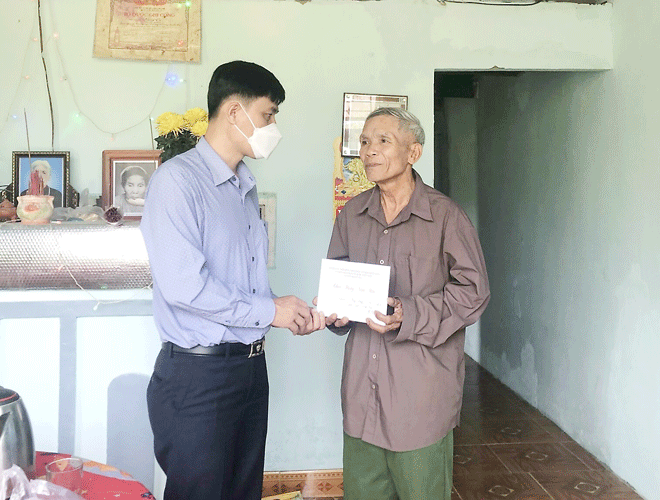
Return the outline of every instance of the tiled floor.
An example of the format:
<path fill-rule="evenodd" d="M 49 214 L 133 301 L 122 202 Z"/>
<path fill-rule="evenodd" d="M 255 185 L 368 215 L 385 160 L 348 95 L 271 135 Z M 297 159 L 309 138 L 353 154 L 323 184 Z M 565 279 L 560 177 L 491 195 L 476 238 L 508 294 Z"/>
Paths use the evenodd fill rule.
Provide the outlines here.
<path fill-rule="evenodd" d="M 552 422 L 506 387 L 470 358 L 466 356 L 466 376 L 461 424 L 454 432 L 454 488 L 451 500 L 643 500 L 634 490 L 588 453 Z M 342 484 L 341 470 L 266 474 L 263 491 L 271 494 L 301 491 L 305 500 L 341 500 Z"/>
<path fill-rule="evenodd" d="M 454 498 L 462 500 L 542 500 L 638 500 L 642 498 L 628 485 L 617 477 L 582 448 L 550 420 L 519 397 L 471 359 L 466 356 L 466 376 L 461 425 L 454 433 Z"/>

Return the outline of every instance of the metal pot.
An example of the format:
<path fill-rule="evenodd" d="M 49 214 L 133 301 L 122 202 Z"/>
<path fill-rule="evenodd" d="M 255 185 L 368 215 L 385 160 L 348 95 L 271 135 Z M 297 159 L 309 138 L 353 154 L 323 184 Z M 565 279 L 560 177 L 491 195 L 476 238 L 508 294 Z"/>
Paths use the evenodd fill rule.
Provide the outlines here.
<path fill-rule="evenodd" d="M 29 478 L 33 478 L 35 470 L 35 453 L 32 429 L 27 412 L 19 395 L 14 391 L 0 386 L 0 471 L 10 468 L 14 464 L 22 468 Z"/>

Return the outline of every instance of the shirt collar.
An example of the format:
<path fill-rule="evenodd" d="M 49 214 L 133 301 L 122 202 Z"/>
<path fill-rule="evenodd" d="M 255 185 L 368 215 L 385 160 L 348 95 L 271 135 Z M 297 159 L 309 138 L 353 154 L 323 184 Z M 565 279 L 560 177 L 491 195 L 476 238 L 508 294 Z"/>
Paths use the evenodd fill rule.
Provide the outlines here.
<path fill-rule="evenodd" d="M 256 185 L 254 177 L 245 163 L 241 160 L 237 166 L 236 175 L 228 166 L 225 162 L 210 145 L 204 137 L 201 137 L 196 146 L 196 149 L 211 172 L 214 184 L 218 186 L 228 181 L 236 182 L 236 177 L 242 191 L 246 192 Z"/>
<path fill-rule="evenodd" d="M 412 168 L 412 174 L 415 181 L 415 187 L 407 206 L 403 208 L 392 224 L 396 224 L 407 221 L 412 214 L 429 221 L 433 220 L 429 199 L 423 193 L 424 185 L 422 179 L 416 171 Z M 369 215 L 383 224 L 386 225 L 380 199 L 380 188 L 376 185 L 371 194 L 364 201 L 363 205 L 359 208 L 358 213 L 362 213 L 366 211 Z"/>

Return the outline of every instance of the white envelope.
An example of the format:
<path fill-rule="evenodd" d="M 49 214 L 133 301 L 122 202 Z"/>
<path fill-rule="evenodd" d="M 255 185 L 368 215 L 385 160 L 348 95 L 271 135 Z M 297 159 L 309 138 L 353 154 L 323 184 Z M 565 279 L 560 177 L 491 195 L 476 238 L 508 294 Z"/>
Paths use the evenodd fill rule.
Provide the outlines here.
<path fill-rule="evenodd" d="M 347 317 L 350 321 L 365 322 L 368 317 L 378 324 L 384 324 L 375 318 L 374 311 L 378 311 L 387 315 L 387 301 L 389 290 L 390 266 L 352 262 L 329 259 L 322 259 L 319 286 L 317 310 L 321 311 L 327 316 L 336 313 L 338 318 Z"/>

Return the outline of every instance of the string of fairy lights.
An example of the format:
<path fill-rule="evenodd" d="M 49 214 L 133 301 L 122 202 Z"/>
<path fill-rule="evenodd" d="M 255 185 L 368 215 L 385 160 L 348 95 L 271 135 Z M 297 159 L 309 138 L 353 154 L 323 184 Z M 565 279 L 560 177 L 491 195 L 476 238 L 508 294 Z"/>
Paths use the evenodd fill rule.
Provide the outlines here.
<path fill-rule="evenodd" d="M 73 103 L 77 111 L 73 116 L 77 119 L 85 118 L 95 129 L 110 136 L 109 140 L 114 141 L 116 136 L 148 123 L 150 137 L 154 138 L 153 129 L 153 114 L 165 88 L 178 86 L 186 81 L 169 67 L 166 72 L 161 85 L 153 98 L 152 106 L 146 116 L 135 119 L 126 126 L 112 130 L 105 127 L 92 117 L 90 113 L 86 112 L 81 104 L 68 72 L 66 62 L 61 52 L 59 42 L 60 36 L 53 13 L 52 2 L 49 7 L 51 32 L 47 37 L 44 36 L 41 4 L 42 0 L 29 0 L 35 4 L 34 15 L 22 58 L 21 71 L 11 102 L 4 120 L 0 124 L 0 133 L 2 133 L 9 122 L 23 120 L 23 113 L 16 108 L 16 101 L 23 86 L 36 81 L 39 76 L 28 69 L 29 62 L 28 57 L 33 48 L 33 44 L 40 44 L 39 55 L 43 62 L 43 75 L 46 80 L 49 98 L 51 125 L 51 149 L 54 150 L 55 132 L 52 98 L 48 78 L 48 69 L 50 65 L 46 59 L 47 48 L 53 48 L 62 73 L 59 81 L 67 86 Z M 492 5 L 534 5 L 547 0 L 505 0 L 505 3 L 493 2 Z M 438 0 L 440 4 L 451 3 L 474 3 L 484 5 L 489 5 L 488 0 Z M 190 0 L 181 1 L 181 6 L 190 7 Z"/>
<path fill-rule="evenodd" d="M 38 45 L 38 52 L 46 85 L 51 125 L 51 147 L 54 151 L 55 135 L 55 118 L 53 108 L 53 95 L 57 98 L 63 86 L 53 88 L 59 92 L 51 93 L 51 84 L 49 72 L 53 62 L 59 65 L 62 73 L 58 81 L 67 87 L 76 110 L 75 118 L 84 118 L 99 131 L 110 136 L 110 141 L 114 141 L 116 136 L 148 123 L 150 136 L 153 140 L 153 113 L 166 87 L 176 87 L 186 82 L 169 66 L 161 85 L 153 99 L 153 103 L 147 115 L 122 128 L 111 130 L 98 123 L 81 105 L 68 72 L 65 59 L 62 54 L 59 43 L 60 39 L 51 4 L 49 20 L 52 32 L 44 37 L 44 26 L 42 17 L 41 0 L 31 0 L 36 5 L 22 58 L 20 75 L 5 118 L 0 125 L 0 133 L 3 132 L 8 123 L 26 121 L 24 108 L 17 106 L 17 100 L 23 89 L 30 96 L 30 87 L 36 83 L 41 75 L 28 58 Z M 84 292 L 96 303 L 93 309 L 97 310 L 100 305 L 115 304 L 132 300 L 145 290 L 151 290 L 151 284 L 136 290 L 131 297 L 114 300 L 102 300 L 83 287 L 70 270 L 62 256 L 58 244 L 58 254 L 61 266 L 65 269 L 77 288 Z M 55 61 L 47 61 L 47 53 L 54 53 L 56 57 Z M 189 6 L 189 1 L 181 4 Z M 5 221 L 4 224 L 15 221 Z M 49 52 L 46 49 L 54 49 Z"/>
<path fill-rule="evenodd" d="M 100 132 L 108 135 L 110 141 L 115 141 L 116 136 L 148 123 L 150 137 L 153 138 L 153 114 L 165 89 L 176 87 L 186 82 L 170 65 L 167 69 L 161 85 L 153 98 L 153 102 L 146 116 L 135 119 L 130 124 L 113 130 L 104 126 L 92 117 L 91 113 L 86 112 L 80 102 L 60 48 L 60 36 L 53 13 L 53 8 L 48 9 L 50 14 L 49 20 L 51 28 L 50 33 L 45 36 L 44 32 L 42 15 L 41 0 L 31 0 L 35 5 L 34 14 L 23 54 L 20 74 L 4 120 L 0 124 L 0 134 L 4 131 L 8 123 L 23 121 L 23 109 L 17 103 L 18 97 L 23 89 L 29 95 L 30 87 L 37 82 L 42 75 L 47 82 L 46 86 L 50 107 L 49 111 L 51 122 L 51 149 L 54 150 L 55 136 L 55 127 L 51 91 L 49 81 L 49 69 L 55 63 L 59 65 L 61 72 L 59 82 L 65 86 L 76 109 L 73 117 L 77 119 L 84 119 Z M 36 47 L 44 66 L 38 72 L 36 67 L 31 67 L 29 57 Z M 54 99 L 60 96 L 63 86 L 53 88 Z M 48 61 L 46 53 L 53 53 L 56 57 L 56 61 Z M 189 1 L 182 4 L 188 5 Z"/>

